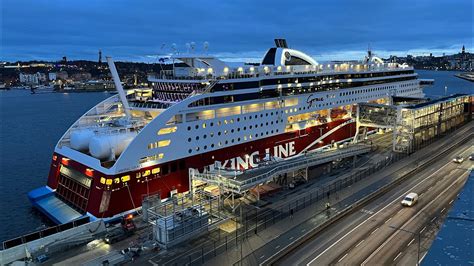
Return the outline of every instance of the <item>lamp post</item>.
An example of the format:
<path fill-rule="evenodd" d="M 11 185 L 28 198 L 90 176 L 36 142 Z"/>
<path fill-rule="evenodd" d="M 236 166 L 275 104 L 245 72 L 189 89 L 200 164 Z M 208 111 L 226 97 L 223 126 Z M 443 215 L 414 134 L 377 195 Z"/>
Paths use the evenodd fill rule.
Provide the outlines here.
<path fill-rule="evenodd" d="M 396 227 L 392 225 L 389 226 L 389 227 L 395 230 L 399 230 L 404 232 L 412 234 L 418 238 L 417 256 L 417 261 L 416 265 L 419 265 L 420 257 L 420 252 L 421 238 L 421 234 L 418 232 L 414 232 L 398 227 Z"/>

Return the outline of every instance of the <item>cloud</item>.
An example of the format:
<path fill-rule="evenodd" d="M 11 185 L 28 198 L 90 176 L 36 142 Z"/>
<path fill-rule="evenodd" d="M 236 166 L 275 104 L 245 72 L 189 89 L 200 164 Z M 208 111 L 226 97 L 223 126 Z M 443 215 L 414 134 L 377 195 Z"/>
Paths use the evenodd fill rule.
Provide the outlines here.
<path fill-rule="evenodd" d="M 254 1 L 250 0 L 232 1 L 195 1 L 177 0 L 173 1 L 129 0 L 108 1 L 104 0 L 2 0 L 2 45 L 1 60 L 36 59 L 56 60 L 67 54 L 68 58 L 96 60 L 99 48 L 108 55 L 123 59 L 136 61 L 149 59 L 148 55 L 169 53 L 171 44 L 176 43 L 180 51 L 186 50 L 185 43 L 193 41 L 199 46 L 206 40 L 210 43 L 209 52 L 231 60 L 260 58 L 276 37 L 287 38 L 290 46 L 307 52 L 318 57 L 359 55 L 365 51 L 368 44 L 384 53 L 413 51 L 448 50 L 454 45 L 472 48 L 472 0 L 418 0 L 389 0 L 385 1 L 371 0 L 354 1 L 348 0 L 320 1 Z M 166 49 L 160 49 L 164 42 Z"/>

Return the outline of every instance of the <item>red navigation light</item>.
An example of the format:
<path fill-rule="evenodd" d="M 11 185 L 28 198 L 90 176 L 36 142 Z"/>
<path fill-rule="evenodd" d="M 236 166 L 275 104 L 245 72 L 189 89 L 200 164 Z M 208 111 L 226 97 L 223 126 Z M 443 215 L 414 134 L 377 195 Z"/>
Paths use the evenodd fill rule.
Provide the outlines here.
<path fill-rule="evenodd" d="M 133 218 L 133 214 L 128 214 L 126 217 L 127 221 L 128 220 Z"/>
<path fill-rule="evenodd" d="M 95 170 L 88 168 L 85 170 L 85 174 L 90 177 L 93 177 L 93 171 Z"/>
<path fill-rule="evenodd" d="M 53 157 L 53 161 L 56 161 L 57 159 L 57 155 L 53 155 L 52 159 Z"/>
<path fill-rule="evenodd" d="M 61 159 L 61 163 L 64 165 L 68 165 L 69 161 L 69 160 L 70 159 L 65 157 Z"/>

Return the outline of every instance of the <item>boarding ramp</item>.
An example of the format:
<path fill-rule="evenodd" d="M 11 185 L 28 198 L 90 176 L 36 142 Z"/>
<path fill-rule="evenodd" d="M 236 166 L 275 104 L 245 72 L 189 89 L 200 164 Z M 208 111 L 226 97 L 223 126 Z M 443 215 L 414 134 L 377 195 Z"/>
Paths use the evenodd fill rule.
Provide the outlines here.
<path fill-rule="evenodd" d="M 397 110 L 396 106 L 386 105 L 382 104 L 364 103 L 358 103 L 358 109 L 357 122 L 359 126 L 378 128 L 394 128 L 396 124 L 397 120 Z"/>
<path fill-rule="evenodd" d="M 345 148 L 339 148 L 327 151 L 319 152 L 311 152 L 280 161 L 272 162 L 265 162 L 258 167 L 244 172 L 236 171 L 214 170 L 200 173 L 190 168 L 190 175 L 193 180 L 199 180 L 207 183 L 216 185 L 225 191 L 234 193 L 241 194 L 256 186 L 269 181 L 278 176 L 283 174 L 297 171 L 301 169 L 307 169 L 310 167 L 334 161 L 367 153 L 371 151 L 372 146 L 363 144 L 351 145 Z"/>

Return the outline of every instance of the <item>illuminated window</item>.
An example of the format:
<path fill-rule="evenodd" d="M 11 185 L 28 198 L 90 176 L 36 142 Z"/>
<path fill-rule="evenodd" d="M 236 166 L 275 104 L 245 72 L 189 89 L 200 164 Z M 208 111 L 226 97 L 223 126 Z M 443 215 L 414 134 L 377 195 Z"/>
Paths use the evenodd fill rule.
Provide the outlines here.
<path fill-rule="evenodd" d="M 111 180 L 113 179 L 106 179 L 106 185 L 111 185 L 113 181 Z"/>
<path fill-rule="evenodd" d="M 177 131 L 177 127 L 170 127 L 168 128 L 163 128 L 159 130 L 157 134 L 160 135 L 168 134 L 173 133 Z"/>
<path fill-rule="evenodd" d="M 114 181 L 115 184 L 119 184 L 120 183 L 120 179 L 119 178 L 115 178 Z"/>
<path fill-rule="evenodd" d="M 152 169 L 151 173 L 153 174 L 157 174 L 160 173 L 160 168 L 159 167 L 157 168 Z"/>
<path fill-rule="evenodd" d="M 141 174 L 139 171 L 136 175 L 137 180 L 138 179 L 141 178 Z"/>
<path fill-rule="evenodd" d="M 145 170 L 147 171 L 144 171 L 142 175 L 143 177 L 151 175 L 150 174 L 150 170 Z"/>
<path fill-rule="evenodd" d="M 169 143 L 172 141 L 168 140 L 162 140 L 164 141 L 159 141 L 158 143 L 158 147 L 165 147 L 171 144 Z"/>
<path fill-rule="evenodd" d="M 122 182 L 126 182 L 130 180 L 130 175 L 125 175 L 127 176 L 122 176 L 121 178 Z"/>
<path fill-rule="evenodd" d="M 103 184 L 107 183 L 106 182 L 106 179 L 103 177 L 100 178 L 100 183 Z"/>

